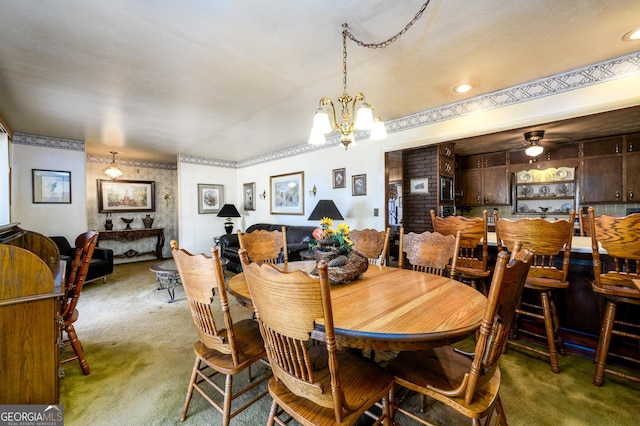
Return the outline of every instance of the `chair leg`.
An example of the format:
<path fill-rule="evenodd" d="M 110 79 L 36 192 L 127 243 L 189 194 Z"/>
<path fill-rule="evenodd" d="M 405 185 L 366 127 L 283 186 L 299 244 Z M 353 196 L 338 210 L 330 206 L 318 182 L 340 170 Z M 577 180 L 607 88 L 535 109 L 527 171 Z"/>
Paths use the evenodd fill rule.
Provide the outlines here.
<path fill-rule="evenodd" d="M 557 345 L 558 351 L 562 356 L 566 356 L 567 352 L 564 344 L 564 340 L 563 340 L 558 317 L 556 305 L 554 299 L 553 293 L 549 292 L 549 298 L 552 317 L 554 328 L 554 334 L 557 340 Z"/>
<path fill-rule="evenodd" d="M 223 426 L 228 426 L 230 421 L 231 405 L 232 398 L 233 394 L 232 383 L 233 385 L 233 376 L 230 374 L 226 375 L 225 384 L 224 396 L 223 407 Z"/>
<path fill-rule="evenodd" d="M 278 408 L 277 404 L 275 400 L 273 400 L 270 410 L 269 415 L 267 422 L 267 426 L 273 426 L 275 422 L 275 419 L 277 414 Z"/>
<path fill-rule="evenodd" d="M 73 324 L 68 324 L 70 325 L 65 326 L 65 330 L 69 339 L 69 342 L 73 349 L 78 359 L 80 367 L 84 375 L 90 375 L 90 369 L 88 363 L 85 358 L 82 345 L 78 338 L 74 328 Z"/>
<path fill-rule="evenodd" d="M 607 303 L 605 311 L 605 315 L 602 322 L 599 341 L 595 359 L 596 359 L 596 367 L 593 382 L 594 385 L 599 387 L 603 384 L 606 365 L 606 361 L 611 339 L 612 333 L 616 312 L 616 304 L 609 300 Z"/>
<path fill-rule="evenodd" d="M 541 300 L 542 306 L 548 345 L 551 369 L 555 373 L 559 373 L 559 366 L 556 347 L 555 343 L 554 328 L 549 299 L 549 291 L 541 291 Z"/>
<path fill-rule="evenodd" d="M 194 387 L 197 377 L 197 373 L 200 367 L 200 360 L 196 355 L 195 363 L 190 380 L 187 391 L 185 403 L 182 413 L 180 421 L 183 422 L 186 420 L 188 408 L 193 394 Z"/>

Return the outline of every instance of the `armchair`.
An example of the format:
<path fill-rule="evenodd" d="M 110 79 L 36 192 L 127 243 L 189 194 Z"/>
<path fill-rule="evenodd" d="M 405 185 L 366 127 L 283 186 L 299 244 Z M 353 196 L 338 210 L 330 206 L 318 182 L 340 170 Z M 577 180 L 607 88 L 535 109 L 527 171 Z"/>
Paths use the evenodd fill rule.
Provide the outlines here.
<path fill-rule="evenodd" d="M 106 284 L 106 277 L 113 273 L 113 251 L 110 249 L 95 247 L 93 253 L 85 280 L 85 283 L 101 278 Z M 55 236 L 50 238 L 55 242 L 59 249 L 61 259 L 67 259 L 67 277 L 69 276 L 70 270 L 75 254 L 75 247 L 72 247 L 65 236 Z"/>

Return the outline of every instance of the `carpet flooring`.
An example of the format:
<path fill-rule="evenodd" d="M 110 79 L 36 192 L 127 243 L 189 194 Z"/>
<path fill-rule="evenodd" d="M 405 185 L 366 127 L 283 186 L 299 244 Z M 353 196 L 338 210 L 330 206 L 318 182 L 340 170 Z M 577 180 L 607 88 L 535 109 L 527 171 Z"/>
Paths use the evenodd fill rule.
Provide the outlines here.
<path fill-rule="evenodd" d="M 64 405 L 66 426 L 156 425 L 178 425 L 194 358 L 192 346 L 197 337 L 182 288 L 176 287 L 175 303 L 168 303 L 168 291 L 156 289 L 155 274 L 148 269 L 155 262 L 137 262 L 115 266 L 114 274 L 109 276 L 106 284 L 99 280 L 86 284 L 78 304 L 80 315 L 75 328 L 83 345 L 92 373 L 88 376 L 83 376 L 76 360 L 63 365 L 65 377 L 61 382 L 60 403 Z M 552 374 L 546 360 L 511 349 L 501 358 L 502 382 L 501 394 L 508 422 L 513 425 L 637 425 L 640 418 L 640 384 L 608 376 L 599 389 L 591 384 L 594 367 L 592 361 L 569 355 L 560 359 L 561 374 Z M 221 425 L 221 415 L 198 394 L 194 394 L 185 425 Z M 270 401 L 268 396 L 232 420 L 232 425 L 262 425 L 266 423 Z M 434 424 L 448 425 L 469 424 L 466 420 L 435 402 L 430 404 L 427 418 Z M 235 319 L 246 318 L 252 314 L 233 300 L 231 306 Z M 400 424 L 411 425 L 411 421 L 398 415 L 395 420 Z"/>

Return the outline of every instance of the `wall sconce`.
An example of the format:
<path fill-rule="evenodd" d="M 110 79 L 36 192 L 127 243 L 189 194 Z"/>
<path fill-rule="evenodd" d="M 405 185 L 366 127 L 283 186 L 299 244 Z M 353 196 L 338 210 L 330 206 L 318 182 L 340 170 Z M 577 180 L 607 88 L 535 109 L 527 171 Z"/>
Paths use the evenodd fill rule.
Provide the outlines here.
<path fill-rule="evenodd" d="M 168 194 L 168 193 L 164 195 L 164 198 L 166 201 L 167 208 L 169 206 L 170 194 Z"/>
<path fill-rule="evenodd" d="M 262 194 L 259 194 L 259 198 L 262 199 L 266 199 L 266 189 L 265 191 L 264 189 Z"/>
<path fill-rule="evenodd" d="M 315 183 L 313 187 L 309 192 L 309 195 L 315 197 L 317 193 L 317 189 L 315 185 Z"/>

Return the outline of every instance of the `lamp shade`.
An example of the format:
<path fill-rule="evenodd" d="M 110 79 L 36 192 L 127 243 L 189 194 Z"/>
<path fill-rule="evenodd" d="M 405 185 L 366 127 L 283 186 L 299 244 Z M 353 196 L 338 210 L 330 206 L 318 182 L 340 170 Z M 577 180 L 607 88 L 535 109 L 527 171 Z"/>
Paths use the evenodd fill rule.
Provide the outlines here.
<path fill-rule="evenodd" d="M 308 220 L 320 220 L 325 217 L 335 220 L 345 220 L 337 208 L 333 200 L 319 200 L 318 203 L 308 218 Z"/>
<path fill-rule="evenodd" d="M 225 217 L 229 218 L 234 217 L 241 217 L 241 216 L 234 204 L 225 204 L 220 210 L 217 215 L 219 217 Z"/>

